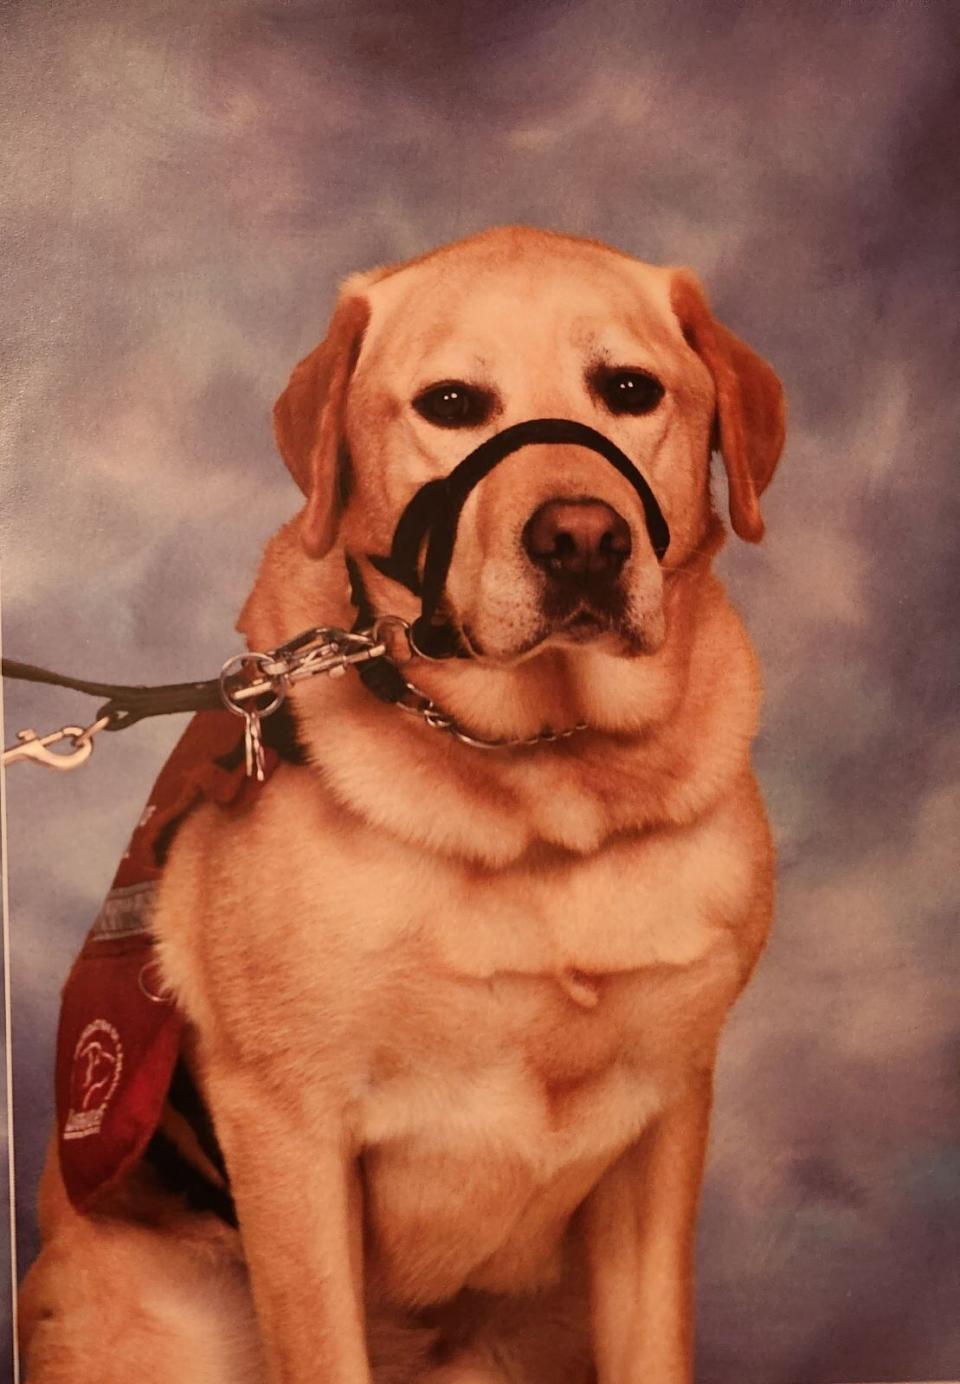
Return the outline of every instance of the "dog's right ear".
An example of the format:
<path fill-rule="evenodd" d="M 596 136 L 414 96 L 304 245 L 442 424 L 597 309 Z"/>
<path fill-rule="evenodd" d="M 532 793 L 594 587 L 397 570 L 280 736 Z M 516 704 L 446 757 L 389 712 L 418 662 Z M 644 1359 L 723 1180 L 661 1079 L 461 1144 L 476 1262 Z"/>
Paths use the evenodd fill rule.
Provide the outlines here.
<path fill-rule="evenodd" d="M 280 453 L 308 501 L 302 521 L 301 534 L 302 544 L 310 556 L 320 558 L 333 546 L 342 506 L 346 444 L 344 433 L 347 393 L 370 315 L 369 303 L 348 288 L 337 304 L 324 340 L 295 367 L 287 386 L 273 408 L 274 430 Z"/>

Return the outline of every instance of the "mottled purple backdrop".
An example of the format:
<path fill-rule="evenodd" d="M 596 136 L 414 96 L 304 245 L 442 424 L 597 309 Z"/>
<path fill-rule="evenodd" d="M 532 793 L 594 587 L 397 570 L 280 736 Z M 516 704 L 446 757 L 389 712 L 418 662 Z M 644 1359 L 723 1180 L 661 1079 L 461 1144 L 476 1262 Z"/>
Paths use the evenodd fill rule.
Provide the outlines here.
<path fill-rule="evenodd" d="M 958 205 L 948 157 L 957 137 L 955 8 L 949 3 L 688 3 L 324 0 L 256 4 L 248 0 L 40 1 L 8 8 L 6 258 L 17 263 L 1 298 L 13 349 L 4 529 L 3 637 L 7 654 L 99 678 L 158 681 L 210 675 L 238 644 L 231 627 L 264 540 L 299 500 L 272 447 L 268 412 L 292 364 L 320 337 L 338 277 L 499 222 L 527 222 L 600 237 L 652 261 L 690 263 L 704 276 L 720 315 L 778 366 L 791 399 L 790 447 L 768 501 L 769 539 L 760 551 L 732 545 L 722 564 L 762 655 L 768 695 L 757 759 L 780 846 L 776 936 L 727 1032 L 700 1241 L 700 1378 L 710 1384 L 824 1384 L 828 1381 L 957 1377 L 960 1370 L 960 1038 L 955 876 L 958 818 L 956 486 Z M 183 728 L 179 719 L 100 741 L 93 763 L 72 777 L 19 767 L 8 774 L 19 1217 L 22 1263 L 35 1252 L 34 1189 L 51 1111 L 51 1062 L 58 989 L 164 753 Z M 7 685 L 7 730 L 84 718 L 86 699 Z"/>

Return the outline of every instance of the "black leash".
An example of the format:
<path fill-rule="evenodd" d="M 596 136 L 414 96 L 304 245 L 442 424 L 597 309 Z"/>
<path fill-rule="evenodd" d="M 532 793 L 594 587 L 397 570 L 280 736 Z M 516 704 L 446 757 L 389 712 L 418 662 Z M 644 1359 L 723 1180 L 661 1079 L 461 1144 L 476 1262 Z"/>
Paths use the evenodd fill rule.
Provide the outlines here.
<path fill-rule="evenodd" d="M 224 665 L 218 679 L 152 686 L 112 684 L 67 676 L 29 664 L 3 659 L 2 674 L 13 679 L 67 688 L 89 695 L 109 698 L 99 707 L 95 720 L 85 727 L 67 725 L 42 737 L 32 730 L 18 731 L 17 743 L 3 748 L 3 766 L 25 758 L 63 771 L 84 763 L 92 751 L 94 737 L 102 730 L 119 730 L 148 717 L 226 709 L 244 718 L 247 771 L 263 778 L 263 747 L 273 743 L 263 735 L 261 722 L 274 723 L 273 738 L 278 734 L 276 713 L 281 709 L 290 686 L 304 677 L 340 672 L 368 661 L 386 660 L 387 648 L 371 631 L 353 633 L 330 627 L 314 627 L 269 653 L 245 652 L 233 656 Z"/>
<path fill-rule="evenodd" d="M 2 675 L 12 679 L 63 687 L 93 696 L 109 698 L 99 708 L 94 719 L 105 722 L 102 729 L 113 731 L 122 729 L 148 717 L 221 708 L 223 704 L 219 679 L 156 686 L 111 684 L 75 678 L 55 673 L 37 666 L 4 658 L 2 662 Z"/>

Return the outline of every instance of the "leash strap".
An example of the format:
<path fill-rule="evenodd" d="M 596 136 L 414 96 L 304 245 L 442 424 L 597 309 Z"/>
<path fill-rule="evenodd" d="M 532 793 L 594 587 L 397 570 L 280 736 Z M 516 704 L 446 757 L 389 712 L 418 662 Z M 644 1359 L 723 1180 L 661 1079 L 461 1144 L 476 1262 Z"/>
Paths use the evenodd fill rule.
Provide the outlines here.
<path fill-rule="evenodd" d="M 61 675 L 33 665 L 4 658 L 2 662 L 2 675 L 14 679 L 62 687 L 94 696 L 108 698 L 98 710 L 96 720 L 105 720 L 103 729 L 113 731 L 123 729 L 145 718 L 161 715 L 219 709 L 223 706 L 219 680 L 204 681 L 154 686 L 109 684 Z"/>
<path fill-rule="evenodd" d="M 151 687 L 108 684 L 64 676 L 29 664 L 4 659 L 1 670 L 8 677 L 69 688 L 91 695 L 110 697 L 88 727 L 66 726 L 41 737 L 31 729 L 18 731 L 18 743 L 3 749 L 3 766 L 29 758 L 54 769 L 69 770 L 86 761 L 92 751 L 93 737 L 103 729 L 119 730 L 144 718 L 158 715 L 219 710 L 225 708 L 244 720 L 247 773 L 262 779 L 264 740 L 260 723 L 280 709 L 290 686 L 304 678 L 322 674 L 334 674 L 386 655 L 386 647 L 373 630 L 349 632 L 333 627 L 313 627 L 270 653 L 244 652 L 226 660 L 218 679 Z M 67 741 L 72 748 L 55 748 Z"/>

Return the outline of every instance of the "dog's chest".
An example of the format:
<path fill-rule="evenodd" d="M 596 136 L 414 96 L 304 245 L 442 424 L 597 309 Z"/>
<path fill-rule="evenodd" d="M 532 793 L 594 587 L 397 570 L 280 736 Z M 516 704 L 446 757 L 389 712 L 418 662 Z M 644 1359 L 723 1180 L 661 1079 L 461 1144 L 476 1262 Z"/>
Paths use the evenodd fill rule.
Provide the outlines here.
<path fill-rule="evenodd" d="M 532 1288 L 547 1281 L 555 1269 L 566 1222 L 612 1161 L 639 1136 L 662 1104 L 663 1054 L 630 1014 L 637 1002 L 634 977 L 570 976 L 556 978 L 504 975 L 481 981 L 434 976 L 428 987 L 433 1005 L 424 1011 L 412 983 L 405 1004 L 394 995 L 393 1027 L 371 1051 L 355 1106 L 355 1133 L 362 1152 L 372 1260 L 385 1290 L 401 1299 L 442 1297 L 466 1284 L 491 1291 Z"/>
<path fill-rule="evenodd" d="M 657 1043 L 649 1023 L 636 1007 L 638 985 L 635 976 L 589 976 L 575 970 L 549 977 L 506 973 L 480 980 L 435 970 L 401 980 L 390 998 L 391 1024 L 377 1035 L 366 1057 L 358 1103 L 360 1141 L 373 1146 L 408 1140 L 438 1149 L 493 1148 L 536 1166 L 545 1174 L 572 1158 L 606 1152 L 658 1103 L 651 1074 L 658 1064 Z M 620 1105 L 631 1107 L 624 1118 Z"/>

